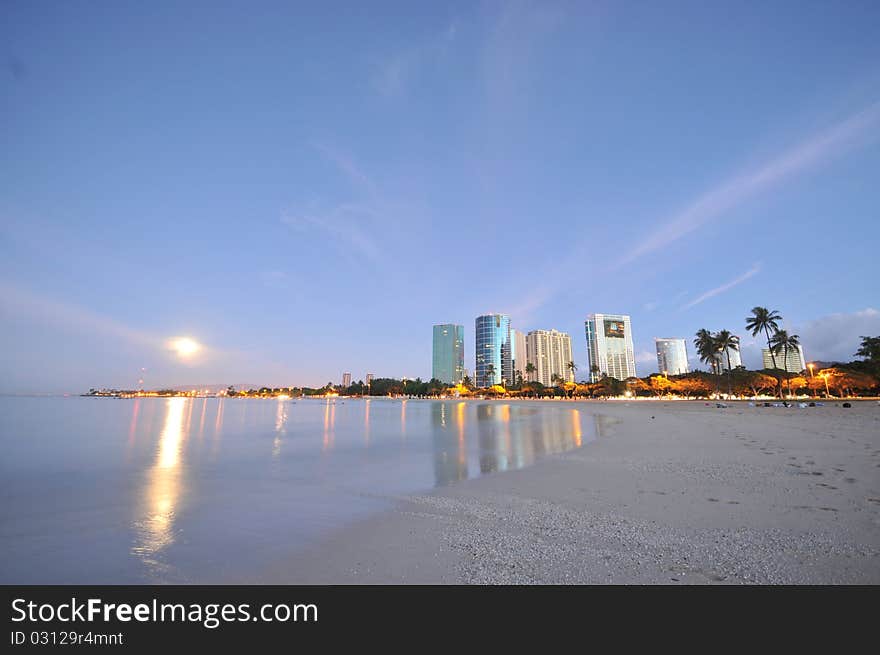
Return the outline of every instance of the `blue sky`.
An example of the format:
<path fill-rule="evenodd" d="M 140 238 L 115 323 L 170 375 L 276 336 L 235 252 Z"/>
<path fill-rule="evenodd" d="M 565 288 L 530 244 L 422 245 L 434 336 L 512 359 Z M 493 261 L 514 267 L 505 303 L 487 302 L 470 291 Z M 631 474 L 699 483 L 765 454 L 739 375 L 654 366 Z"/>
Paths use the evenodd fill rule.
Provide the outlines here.
<path fill-rule="evenodd" d="M 569 330 L 579 366 L 587 366 L 582 320 L 592 312 L 631 313 L 640 375 L 655 371 L 653 337 L 691 336 L 698 328 L 743 330 L 744 317 L 756 303 L 780 310 L 811 359 L 850 358 L 861 334 L 880 334 L 876 257 L 880 229 L 880 4 L 869 2 L 674 3 L 322 3 L 4 2 L 0 8 L 0 357 L 0 391 L 78 390 L 92 386 L 134 386 L 144 367 L 147 386 L 213 383 L 321 384 L 343 373 L 430 377 L 432 324 L 454 322 L 466 326 L 466 366 L 473 368 L 473 317 L 489 311 L 508 312 L 516 328 Z M 169 337 L 188 335 L 206 347 L 186 362 L 167 349 Z M 758 350 L 745 339 L 745 364 L 759 364 Z"/>

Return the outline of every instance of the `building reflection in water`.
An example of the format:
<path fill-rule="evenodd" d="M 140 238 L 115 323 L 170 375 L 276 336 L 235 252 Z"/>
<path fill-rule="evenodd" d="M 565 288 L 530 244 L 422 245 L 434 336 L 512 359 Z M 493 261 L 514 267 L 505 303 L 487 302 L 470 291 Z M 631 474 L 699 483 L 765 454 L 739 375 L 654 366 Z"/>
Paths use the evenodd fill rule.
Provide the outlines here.
<path fill-rule="evenodd" d="M 169 567 L 161 561 L 161 552 L 175 542 L 174 524 L 179 501 L 184 485 L 182 461 L 187 434 L 184 429 L 186 417 L 193 400 L 181 397 L 167 399 L 165 422 L 159 438 L 154 464 L 147 473 L 146 485 L 133 527 L 135 539 L 131 552 L 141 560 L 151 574 L 165 573 Z"/>
<path fill-rule="evenodd" d="M 431 404 L 432 433 L 432 440 L 435 482 L 437 486 L 443 486 L 452 482 L 468 479 L 467 452 L 465 434 L 465 417 L 466 403 L 462 401 L 455 404 L 454 411 L 450 403 L 442 402 L 435 402 Z M 455 426 L 450 425 L 450 413 L 455 414 Z"/>
<path fill-rule="evenodd" d="M 582 445 L 584 439 L 581 412 L 577 409 L 546 407 L 539 408 L 494 402 L 475 404 L 462 401 L 455 403 L 433 402 L 431 409 L 435 482 L 439 487 L 468 477 L 468 436 L 476 441 L 479 472 L 485 474 L 521 468 L 530 465 L 541 455 L 559 453 Z M 467 416 L 476 421 L 471 425 L 467 425 Z"/>

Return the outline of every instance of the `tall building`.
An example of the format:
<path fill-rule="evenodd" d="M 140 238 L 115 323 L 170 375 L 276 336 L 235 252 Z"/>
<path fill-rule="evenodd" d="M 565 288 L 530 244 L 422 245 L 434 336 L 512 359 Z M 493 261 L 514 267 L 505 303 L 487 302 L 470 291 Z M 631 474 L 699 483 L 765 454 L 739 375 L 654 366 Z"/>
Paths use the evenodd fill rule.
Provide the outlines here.
<path fill-rule="evenodd" d="M 604 375 L 621 380 L 636 376 L 636 371 L 630 319 L 629 315 L 591 314 L 585 322 L 585 329 L 591 381 L 596 382 Z"/>
<path fill-rule="evenodd" d="M 543 330 L 530 331 L 526 337 L 527 361 L 535 366 L 536 371 L 528 378 L 547 386 L 554 384 L 553 378 L 557 375 L 563 379 L 570 382 L 574 381 L 574 373 L 568 367 L 568 363 L 573 361 L 570 335 L 553 329 L 549 331 Z"/>
<path fill-rule="evenodd" d="M 512 353 L 514 377 L 514 383 L 518 375 L 523 380 L 528 380 L 525 369 L 528 362 L 527 357 L 527 353 L 526 334 L 519 330 L 511 329 Z"/>
<path fill-rule="evenodd" d="M 367 373 L 366 376 L 366 382 L 369 386 L 374 378 L 374 374 L 372 373 Z"/>
<path fill-rule="evenodd" d="M 773 358 L 775 357 L 776 368 L 782 369 L 791 373 L 798 373 L 806 369 L 806 365 L 802 346 L 799 346 L 795 349 L 789 349 L 786 356 L 782 351 L 772 357 L 769 349 L 763 347 L 762 352 L 763 367 L 766 369 L 773 369 Z"/>
<path fill-rule="evenodd" d="M 720 370 L 726 372 L 729 368 L 733 370 L 742 366 L 741 354 L 740 350 L 729 349 L 727 353 L 719 353 L 717 357 L 720 364 Z M 742 342 L 737 335 L 736 339 L 740 343 Z M 729 355 L 730 364 L 728 368 L 728 356 Z"/>
<path fill-rule="evenodd" d="M 344 372 L 342 382 L 342 386 L 345 387 L 349 387 L 351 384 L 351 373 L 349 372 Z"/>
<path fill-rule="evenodd" d="M 686 341 L 684 338 L 655 338 L 658 366 L 658 371 L 667 375 L 679 375 L 689 373 L 687 354 Z"/>
<path fill-rule="evenodd" d="M 447 384 L 457 384 L 461 382 L 464 376 L 464 329 L 462 325 L 449 324 L 433 325 L 433 354 L 432 377 Z"/>
<path fill-rule="evenodd" d="M 510 384 L 513 380 L 513 368 L 510 320 L 509 316 L 502 314 L 490 314 L 477 317 L 475 323 L 475 382 L 478 387 L 484 387 L 496 384 Z"/>

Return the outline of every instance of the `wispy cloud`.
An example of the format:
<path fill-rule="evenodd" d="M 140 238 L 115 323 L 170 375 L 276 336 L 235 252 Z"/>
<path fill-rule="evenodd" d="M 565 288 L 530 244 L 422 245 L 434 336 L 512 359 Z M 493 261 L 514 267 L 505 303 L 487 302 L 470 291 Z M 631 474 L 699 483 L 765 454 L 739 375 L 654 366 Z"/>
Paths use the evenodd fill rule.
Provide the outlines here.
<path fill-rule="evenodd" d="M 749 279 L 759 273 L 761 269 L 760 263 L 756 263 L 746 272 L 734 279 L 717 287 L 705 292 L 693 300 L 683 306 L 682 309 L 689 309 L 734 287 Z"/>
<path fill-rule="evenodd" d="M 0 307 L 15 315 L 24 315 L 46 322 L 85 332 L 94 333 L 119 339 L 136 345 L 157 348 L 164 348 L 164 340 L 160 337 L 131 327 L 112 318 L 74 304 L 43 296 L 30 290 L 6 281 L 0 280 Z"/>
<path fill-rule="evenodd" d="M 372 79 L 372 86 L 379 95 L 389 98 L 404 96 L 413 80 L 417 78 L 424 67 L 442 58 L 456 39 L 458 34 L 458 25 L 453 21 L 438 32 L 407 48 L 403 48 L 384 58 L 374 71 Z"/>
<path fill-rule="evenodd" d="M 340 149 L 322 142 L 316 142 L 312 145 L 324 158 L 335 166 L 348 180 L 354 188 L 365 193 L 374 199 L 378 194 L 377 186 L 371 176 L 366 173 L 358 163 L 353 155 Z"/>
<path fill-rule="evenodd" d="M 880 124 L 880 102 L 876 102 L 824 131 L 811 136 L 792 148 L 765 162 L 754 170 L 743 173 L 701 195 L 681 212 L 666 221 L 619 262 L 620 266 L 665 247 L 696 230 L 741 203 L 847 149 L 864 143 L 871 130 Z"/>
<path fill-rule="evenodd" d="M 369 234 L 360 228 L 354 218 L 357 211 L 353 205 L 340 205 L 326 216 L 319 216 L 312 214 L 297 214 L 289 212 L 282 213 L 281 222 L 300 232 L 309 232 L 321 234 L 374 264 L 379 264 L 382 260 L 382 251 Z"/>

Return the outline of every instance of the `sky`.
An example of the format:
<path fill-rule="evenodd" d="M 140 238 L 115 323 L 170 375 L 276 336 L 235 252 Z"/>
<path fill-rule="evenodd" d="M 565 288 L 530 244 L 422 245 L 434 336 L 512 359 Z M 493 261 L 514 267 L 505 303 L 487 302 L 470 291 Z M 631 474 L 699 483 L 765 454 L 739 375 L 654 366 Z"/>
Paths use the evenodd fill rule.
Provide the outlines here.
<path fill-rule="evenodd" d="M 744 364 L 759 367 L 761 346 L 744 331 L 744 319 L 755 304 L 780 311 L 787 329 L 800 335 L 808 360 L 850 360 L 862 335 L 880 335 L 877 256 L 880 233 L 880 7 L 877 2 L 444 2 L 440 3 L 104 2 L 73 3 L 3 0 L 0 17 L 0 392 L 83 391 L 91 387 L 180 386 L 210 384 L 321 385 L 343 374 L 430 378 L 432 324 L 464 324 L 466 367 L 473 369 L 474 318 L 488 312 L 510 313 L 514 328 L 569 331 L 580 378 L 588 368 L 583 322 L 592 312 L 631 314 L 639 375 L 657 371 L 654 337 L 692 337 L 699 328 L 726 329 L 742 336 Z M 189 337 L 203 346 L 190 358 L 168 346 L 172 338 Z"/>

